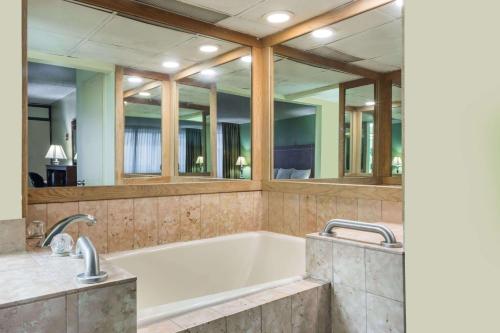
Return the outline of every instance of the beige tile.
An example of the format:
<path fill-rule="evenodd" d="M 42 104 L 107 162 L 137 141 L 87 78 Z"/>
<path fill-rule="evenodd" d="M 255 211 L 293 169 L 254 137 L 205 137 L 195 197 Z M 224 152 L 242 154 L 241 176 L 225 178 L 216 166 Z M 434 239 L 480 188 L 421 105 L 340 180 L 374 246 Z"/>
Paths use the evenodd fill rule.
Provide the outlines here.
<path fill-rule="evenodd" d="M 317 207 L 317 226 L 316 230 L 318 231 L 322 230 L 328 221 L 337 217 L 337 199 L 335 196 L 327 195 L 316 195 Z"/>
<path fill-rule="evenodd" d="M 170 319 L 173 321 L 173 322 L 181 327 L 186 329 L 198 326 L 202 324 L 222 318 L 223 318 L 223 315 L 209 308 L 204 308 L 192 311 L 182 315 Z"/>
<path fill-rule="evenodd" d="M 85 223 L 78 223 L 78 230 L 79 236 L 84 235 L 89 237 L 100 254 L 108 252 L 108 207 L 106 199 L 100 201 L 85 201 L 79 202 L 79 213 L 93 215 L 96 219 L 96 224 L 89 226 Z"/>
<path fill-rule="evenodd" d="M 358 220 L 368 222 L 380 222 L 382 219 L 382 205 L 380 200 L 362 199 L 358 199 Z"/>
<path fill-rule="evenodd" d="M 333 283 L 346 285 L 361 290 L 365 290 L 366 283 L 365 280 L 365 252 L 364 248 L 333 242 Z"/>
<path fill-rule="evenodd" d="M 251 302 L 256 305 L 261 305 L 277 300 L 287 297 L 287 293 L 277 291 L 276 289 L 267 289 L 260 292 L 246 296 L 245 298 Z"/>
<path fill-rule="evenodd" d="M 67 333 L 78 333 L 78 293 L 74 293 L 72 294 L 66 295 L 66 319 Z"/>
<path fill-rule="evenodd" d="M 168 197 L 162 197 L 158 198 L 158 213 L 159 221 L 158 240 L 159 244 L 162 244 L 176 242 L 181 240 L 181 224 L 180 197 L 174 196 L 170 196 Z"/>
<path fill-rule="evenodd" d="M 400 333 L 405 333 L 404 314 L 404 303 L 367 293 L 367 333 L 389 332 Z"/>
<path fill-rule="evenodd" d="M 218 228 L 220 216 L 220 208 L 219 193 L 213 194 L 201 194 L 201 237 L 203 238 L 214 237 L 218 235 Z"/>
<path fill-rule="evenodd" d="M 317 288 L 301 292 L 292 296 L 292 333 L 302 333 L 315 332 L 317 331 L 318 307 L 318 292 Z"/>
<path fill-rule="evenodd" d="M 47 204 L 36 204 L 32 205 L 28 205 L 27 212 L 26 221 L 25 219 L 26 225 L 27 228 L 30 224 L 30 223 L 36 220 L 44 222 L 45 231 L 47 231 Z"/>
<path fill-rule="evenodd" d="M 78 303 L 79 333 L 133 333 L 137 332 L 136 285 L 135 281 L 129 283 L 121 284 L 107 287 L 87 290 L 80 293 Z"/>
<path fill-rule="evenodd" d="M 403 221 L 403 211 L 402 202 L 388 201 L 382 201 L 382 221 L 386 222 L 395 223 L 402 223 Z"/>
<path fill-rule="evenodd" d="M 185 332 L 190 333 L 223 333 L 230 332 L 226 330 L 226 318 L 218 318 L 220 319 L 213 320 L 203 324 L 187 329 Z M 165 332 L 160 332 L 163 333 Z"/>
<path fill-rule="evenodd" d="M 383 252 L 366 249 L 366 290 L 370 293 L 399 301 L 404 301 L 404 264 L 403 255 Z"/>
<path fill-rule="evenodd" d="M 257 230 L 256 220 L 253 217 L 253 192 L 238 192 L 237 197 L 238 213 L 239 211 L 238 218 L 236 224 L 236 232 L 244 232 L 253 231 Z"/>
<path fill-rule="evenodd" d="M 134 203 L 134 248 L 139 248 L 156 245 L 158 241 L 158 198 L 140 198 L 138 199 L 133 199 Z"/>
<path fill-rule="evenodd" d="M 240 312 L 231 315 L 226 318 L 227 328 L 227 332 L 236 333 L 262 333 L 261 322 L 262 322 L 261 315 L 261 307 L 255 307 L 250 309 Z"/>
<path fill-rule="evenodd" d="M 138 329 L 138 333 L 174 333 L 187 332 L 181 328 L 181 327 L 170 320 L 164 320 L 157 323 L 152 324 L 142 328 Z"/>
<path fill-rule="evenodd" d="M 301 236 L 305 236 L 305 235 L 316 231 L 316 197 L 313 195 L 300 195 L 300 219 L 299 226 L 300 232 L 299 230 Z"/>
<path fill-rule="evenodd" d="M 366 333 L 366 293 L 344 285 L 334 285 L 332 292 L 332 305 L 331 309 L 332 313 L 332 330 L 336 333 L 349 333 L 353 332 Z M 388 331 L 379 331 L 383 333 Z"/>
<path fill-rule="evenodd" d="M 121 251 L 133 249 L 134 245 L 134 203 L 132 199 L 125 199 L 121 200 L 108 200 L 108 252 Z"/>
<path fill-rule="evenodd" d="M 47 204 L 47 230 L 55 224 L 61 220 L 71 215 L 78 214 L 79 208 L 78 202 L 69 202 L 65 203 L 51 203 Z M 65 232 L 71 235 L 76 243 L 78 233 L 78 224 L 73 224 L 68 227 Z"/>
<path fill-rule="evenodd" d="M 319 287 L 318 290 L 318 333 L 332 333 L 331 322 L 331 284 L 326 284 Z"/>
<path fill-rule="evenodd" d="M 0 332 L 10 332 L 14 333 L 33 332 L 66 333 L 66 307 L 65 296 L 35 302 L 3 309 L 0 309 Z"/>
<path fill-rule="evenodd" d="M 24 219 L 15 219 L 13 220 L 4 220 L 0 221 L 0 254 L 22 251 L 26 250 L 26 235 L 25 237 L 26 229 L 26 224 Z"/>
<path fill-rule="evenodd" d="M 253 216 L 256 221 L 257 225 L 257 230 L 269 230 L 268 208 L 269 192 L 261 191 L 252 192 L 254 197 L 253 202 L 254 209 Z"/>
<path fill-rule="evenodd" d="M 238 298 L 233 300 L 222 303 L 211 307 L 211 309 L 222 315 L 227 316 L 240 312 L 250 309 L 258 305 L 254 303 L 248 298 Z"/>
<path fill-rule="evenodd" d="M 300 203 L 300 199 L 299 194 L 291 193 L 284 193 L 283 214 L 283 232 L 287 234 L 298 236 L 300 235 L 299 225 L 300 213 L 299 215 L 300 209 L 299 210 Z"/>
<path fill-rule="evenodd" d="M 269 192 L 269 230 L 275 232 L 282 233 L 284 229 L 284 193 L 278 192 Z"/>
<path fill-rule="evenodd" d="M 291 319 L 292 311 L 292 306 L 291 297 L 285 297 L 265 304 L 261 306 L 262 312 L 262 333 L 273 333 L 277 332 L 284 333 L 292 333 L 292 323 Z"/>
<path fill-rule="evenodd" d="M 200 239 L 201 237 L 200 205 L 201 203 L 200 195 L 187 195 L 179 197 L 180 203 L 181 225 L 181 240 L 185 241 L 190 240 Z"/>
<path fill-rule="evenodd" d="M 324 240 L 314 239 L 310 238 L 306 238 L 306 272 L 313 278 L 319 279 L 325 281 L 331 281 L 332 277 L 332 242 Z"/>
<path fill-rule="evenodd" d="M 239 215 L 239 211 L 238 198 L 237 193 L 220 193 L 219 197 L 220 203 L 220 217 L 218 231 L 218 235 L 224 235 L 236 233 L 237 231 Z"/>
<path fill-rule="evenodd" d="M 357 220 L 358 216 L 357 209 L 357 199 L 353 199 L 338 197 L 337 200 L 337 217 L 342 219 Z"/>

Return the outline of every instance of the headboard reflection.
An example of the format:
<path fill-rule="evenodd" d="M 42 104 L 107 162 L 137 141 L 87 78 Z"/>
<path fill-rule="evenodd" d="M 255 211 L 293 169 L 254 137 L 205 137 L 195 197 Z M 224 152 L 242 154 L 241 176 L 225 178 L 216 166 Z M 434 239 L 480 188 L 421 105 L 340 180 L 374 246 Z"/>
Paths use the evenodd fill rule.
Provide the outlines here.
<path fill-rule="evenodd" d="M 274 147 L 274 168 L 276 169 L 280 168 L 287 169 L 293 168 L 299 170 L 303 170 L 310 169 L 311 173 L 310 178 L 314 178 L 315 158 L 315 144 L 308 144 L 306 145 L 299 145 L 277 146 Z"/>

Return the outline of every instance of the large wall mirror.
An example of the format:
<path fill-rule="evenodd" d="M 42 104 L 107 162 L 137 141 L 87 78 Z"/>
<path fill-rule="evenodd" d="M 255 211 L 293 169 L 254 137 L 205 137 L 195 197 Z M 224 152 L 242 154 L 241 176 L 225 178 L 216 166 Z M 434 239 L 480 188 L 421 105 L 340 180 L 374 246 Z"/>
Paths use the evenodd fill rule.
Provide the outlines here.
<path fill-rule="evenodd" d="M 402 175 L 401 120 L 401 93 L 402 35 L 401 6 L 394 2 L 343 21 L 313 31 L 274 47 L 274 102 L 273 155 L 272 178 L 280 179 L 335 181 L 340 178 L 349 181 L 366 178 L 371 183 L 377 182 L 385 177 Z"/>
<path fill-rule="evenodd" d="M 192 175 L 206 179 L 228 178 L 251 179 L 250 132 L 251 58 L 239 59 L 247 54 L 241 54 L 242 45 L 192 33 L 138 21 L 113 12 L 62 0 L 28 0 L 27 16 L 28 86 L 28 164 L 29 184 L 33 187 L 114 185 L 153 180 L 157 182 L 180 182 L 187 178 L 179 175 Z M 212 63 L 209 69 L 188 71 L 207 64 Z M 187 71 L 189 75 L 177 76 Z"/>

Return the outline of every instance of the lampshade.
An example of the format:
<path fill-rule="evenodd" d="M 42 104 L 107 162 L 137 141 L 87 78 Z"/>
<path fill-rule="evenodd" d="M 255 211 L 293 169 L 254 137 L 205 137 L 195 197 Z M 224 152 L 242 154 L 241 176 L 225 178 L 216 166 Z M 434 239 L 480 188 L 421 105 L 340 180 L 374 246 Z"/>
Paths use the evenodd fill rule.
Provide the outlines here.
<path fill-rule="evenodd" d="M 239 156 L 236 162 L 236 165 L 239 166 L 246 166 L 247 164 L 245 157 L 241 156 Z"/>
<path fill-rule="evenodd" d="M 45 158 L 50 159 L 67 159 L 67 157 L 61 145 L 51 145 L 45 157 Z"/>
<path fill-rule="evenodd" d="M 395 156 L 392 161 L 392 165 L 395 166 L 401 166 L 402 164 L 402 158 L 398 156 Z"/>
<path fill-rule="evenodd" d="M 196 162 L 194 163 L 199 164 L 204 164 L 204 157 L 202 156 L 198 156 Z"/>

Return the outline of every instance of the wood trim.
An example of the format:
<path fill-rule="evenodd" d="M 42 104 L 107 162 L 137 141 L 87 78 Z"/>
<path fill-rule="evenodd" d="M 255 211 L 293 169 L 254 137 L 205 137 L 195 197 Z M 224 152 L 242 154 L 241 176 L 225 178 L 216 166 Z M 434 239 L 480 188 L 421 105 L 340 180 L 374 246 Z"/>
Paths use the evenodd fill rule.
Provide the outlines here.
<path fill-rule="evenodd" d="M 162 162 L 161 173 L 162 177 L 166 177 L 171 176 L 170 161 L 170 152 L 171 148 L 170 144 L 171 124 L 171 117 L 170 119 L 172 101 L 171 103 L 170 85 L 170 81 L 162 81 L 161 84 L 162 90 L 161 94 L 162 98 L 161 103 L 161 124 L 162 158 Z"/>
<path fill-rule="evenodd" d="M 200 21 L 151 6 L 130 0 L 78 0 L 78 2 L 97 7 L 117 12 L 121 15 L 149 23 L 171 28 L 176 28 L 191 32 L 196 34 L 200 34 L 248 46 L 260 46 L 261 43 L 258 38 L 247 34 L 238 32 L 212 24 Z"/>
<path fill-rule="evenodd" d="M 262 180 L 262 167 L 263 149 L 262 140 L 263 142 L 263 130 L 264 124 L 263 109 L 265 101 L 263 95 L 263 89 L 265 76 L 263 74 L 263 49 L 254 47 L 252 50 L 252 73 L 251 77 L 252 81 L 251 100 L 251 104 L 252 108 L 251 113 L 251 175 L 253 180 Z"/>
<path fill-rule="evenodd" d="M 189 78 L 190 77 L 187 77 L 177 80 L 177 83 L 180 84 L 184 85 L 197 87 L 201 88 L 210 89 L 210 84 L 193 79 Z"/>
<path fill-rule="evenodd" d="M 210 150 L 211 172 L 211 176 L 216 177 L 217 175 L 217 115 L 217 89 L 216 84 L 212 84 L 210 90 L 210 114 L 209 112 L 210 120 Z"/>
<path fill-rule="evenodd" d="M 374 71 L 350 64 L 321 56 L 283 45 L 277 45 L 272 48 L 276 54 L 307 64 L 315 65 L 324 68 L 356 75 L 375 80 L 380 78 L 382 74 Z"/>
<path fill-rule="evenodd" d="M 194 65 L 182 70 L 174 75 L 173 79 L 178 81 L 179 80 L 184 79 L 205 69 L 206 69 L 218 66 L 237 59 L 242 57 L 242 56 L 250 54 L 251 50 L 247 47 L 240 47 L 210 59 L 198 63 Z"/>
<path fill-rule="evenodd" d="M 153 81 L 145 84 L 136 88 L 130 89 L 124 92 L 123 94 L 123 98 L 126 98 L 131 97 L 141 92 L 153 89 L 158 87 L 161 86 L 163 81 Z"/>
<path fill-rule="evenodd" d="M 108 186 L 82 187 L 60 187 L 38 188 L 31 188 L 28 193 L 28 204 L 51 203 L 102 200 L 106 200 L 151 197 L 213 193 L 221 193 L 251 191 L 260 191 L 262 187 L 260 181 L 243 181 L 233 180 L 231 181 L 191 181 L 183 183 L 153 184 L 122 185 Z"/>
<path fill-rule="evenodd" d="M 376 84 L 376 81 L 368 78 L 363 78 L 359 79 L 346 82 L 343 83 L 343 85 L 346 90 L 349 89 L 361 86 L 372 84 Z"/>
<path fill-rule="evenodd" d="M 28 145 L 28 92 L 27 88 L 28 82 L 27 46 L 27 0 L 22 0 L 21 4 L 22 18 L 22 34 L 21 38 L 22 54 L 22 128 L 22 163 L 21 178 L 22 186 L 21 190 L 22 198 L 21 209 L 23 218 L 27 216 L 28 200 L 27 201 L 28 189 Z"/>
<path fill-rule="evenodd" d="M 262 39 L 262 46 L 274 46 L 305 34 L 319 28 L 334 24 L 379 7 L 394 1 L 395 0 L 356 0 L 344 6 L 331 10 L 312 18 L 299 23 L 282 31 L 277 32 Z"/>
<path fill-rule="evenodd" d="M 382 177 L 382 184 L 387 185 L 402 185 L 402 175 L 397 176 L 395 175 L 387 177 Z"/>
<path fill-rule="evenodd" d="M 138 77 L 151 79 L 157 81 L 168 81 L 170 80 L 170 76 L 168 74 L 155 72 L 146 70 L 141 70 L 128 67 L 123 67 L 123 75 L 130 76 L 136 76 Z"/>
<path fill-rule="evenodd" d="M 263 150 L 262 155 L 262 179 L 266 181 L 273 179 L 274 157 L 274 57 L 273 48 L 267 47 L 262 49 L 263 60 L 262 73 L 262 96 L 263 100 L 262 107 L 262 114 L 263 130 L 261 146 Z"/>
<path fill-rule="evenodd" d="M 262 188 L 263 191 L 276 192 L 316 195 L 330 195 L 338 197 L 356 199 L 370 199 L 388 201 L 402 201 L 402 186 L 359 185 L 311 182 L 289 181 L 263 181 Z"/>
<path fill-rule="evenodd" d="M 381 177 L 390 177 L 392 174 L 392 81 L 386 78 L 378 81 L 377 84 L 377 94 L 376 117 L 376 131 L 375 135 L 376 141 L 377 172 L 376 176 Z"/>
<path fill-rule="evenodd" d="M 124 68 L 120 66 L 116 66 L 115 71 L 115 184 L 122 184 L 122 180 L 124 176 L 124 137 L 125 119 L 123 103 L 123 82 Z"/>
<path fill-rule="evenodd" d="M 345 121 L 345 83 L 340 83 L 339 86 L 339 143 L 339 147 L 338 152 L 339 150 L 338 161 L 338 177 L 341 178 L 345 176 L 345 129 L 344 125 Z"/>

